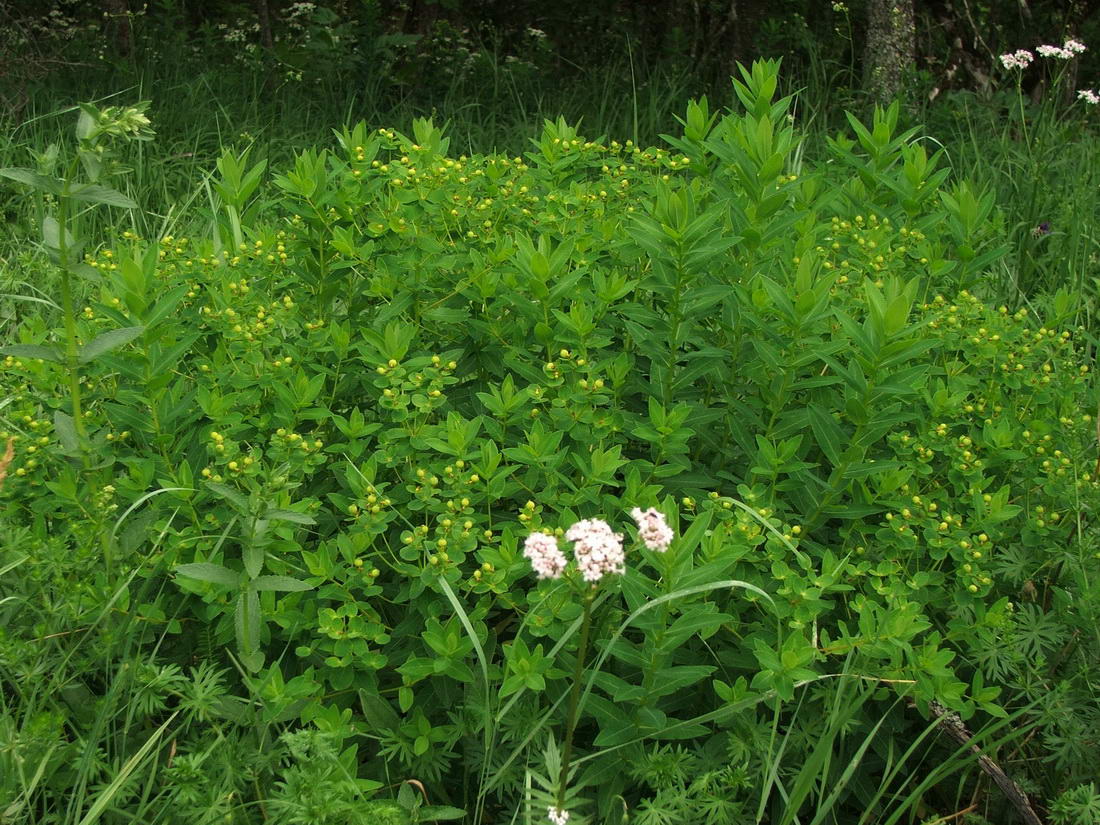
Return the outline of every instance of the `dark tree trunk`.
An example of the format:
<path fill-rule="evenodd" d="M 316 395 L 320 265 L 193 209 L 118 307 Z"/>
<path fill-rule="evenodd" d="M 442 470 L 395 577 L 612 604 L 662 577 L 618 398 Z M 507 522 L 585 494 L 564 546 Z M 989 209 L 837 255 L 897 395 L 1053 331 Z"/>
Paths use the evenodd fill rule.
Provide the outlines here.
<path fill-rule="evenodd" d="M 265 50 L 270 51 L 274 47 L 269 4 L 268 0 L 255 0 L 255 8 L 260 29 L 261 44 Z"/>
<path fill-rule="evenodd" d="M 128 0 L 104 0 L 104 11 L 107 18 L 108 36 L 114 43 L 115 48 L 119 56 L 126 57 L 130 56 L 132 52 L 132 36 L 130 10 Z"/>
<path fill-rule="evenodd" d="M 870 0 L 868 7 L 868 20 L 867 37 L 864 55 L 864 86 L 869 96 L 876 103 L 884 105 L 902 95 L 904 79 L 915 70 L 915 23 L 914 0 Z"/>

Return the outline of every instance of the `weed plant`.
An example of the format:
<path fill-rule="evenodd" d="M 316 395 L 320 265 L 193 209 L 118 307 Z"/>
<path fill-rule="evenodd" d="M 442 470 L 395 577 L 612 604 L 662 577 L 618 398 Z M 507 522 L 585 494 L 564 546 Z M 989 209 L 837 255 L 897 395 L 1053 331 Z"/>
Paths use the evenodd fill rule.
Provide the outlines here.
<path fill-rule="evenodd" d="M 1040 806 L 1065 819 L 1093 806 L 1098 636 L 1095 393 L 1080 294 L 1065 288 L 1021 303 L 990 301 L 986 277 L 1011 251 L 996 201 L 900 124 L 896 104 L 814 150 L 789 116 L 794 100 L 780 95 L 776 61 L 743 69 L 726 112 L 694 100 L 661 148 L 586 136 L 559 117 L 520 155 L 458 153 L 432 120 L 416 119 L 411 135 L 358 123 L 281 166 L 241 145 L 224 148 L 181 233 L 148 234 L 143 222 L 86 250 L 84 304 L 70 313 L 43 286 L 1 363 L 3 437 L 13 447 L 0 494 L 5 540 L 0 555 L 0 810 L 10 822 L 544 822 L 549 811 L 572 822 L 897 822 L 969 811 L 1004 822 L 1005 802 L 980 787 L 973 750 L 938 736 L 935 707 L 955 713 Z M 532 570 L 530 541 L 570 540 L 580 562 L 583 522 L 634 537 L 633 510 L 652 512 L 675 536 L 664 552 L 632 550 L 592 589 Z M 80 346 L 120 328 L 141 330 L 79 371 L 83 430 L 75 456 L 60 415 L 71 414 L 71 370 L 40 355 L 70 326 Z"/>
<path fill-rule="evenodd" d="M 1006 238 L 1013 252 L 994 274 L 998 294 L 1006 298 L 1052 292 L 1061 287 L 1088 296 L 1087 309 L 1090 319 L 1095 312 L 1097 249 L 1093 228 L 1097 217 L 1095 128 L 1098 99 L 1076 65 L 1084 45 L 1070 40 L 1075 48 L 1040 46 L 1037 55 L 1025 49 L 1003 56 L 997 68 L 1005 81 L 990 97 L 964 92 L 950 93 L 946 105 L 930 112 L 932 124 L 949 148 L 954 166 L 987 183 L 1006 213 Z"/>

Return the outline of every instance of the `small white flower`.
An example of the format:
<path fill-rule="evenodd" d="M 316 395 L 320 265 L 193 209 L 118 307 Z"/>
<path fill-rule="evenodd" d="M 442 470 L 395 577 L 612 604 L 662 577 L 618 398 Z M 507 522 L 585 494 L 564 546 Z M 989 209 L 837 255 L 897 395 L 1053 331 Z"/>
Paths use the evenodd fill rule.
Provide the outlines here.
<path fill-rule="evenodd" d="M 554 825 L 566 825 L 570 817 L 569 812 L 563 809 L 560 809 L 554 806 L 550 806 L 548 809 L 547 814 L 550 821 Z"/>
<path fill-rule="evenodd" d="M 1093 105 L 1100 104 L 1100 96 L 1095 91 L 1086 89 L 1087 90 L 1079 90 L 1077 94 L 1079 100 L 1083 100 L 1086 104 Z"/>
<path fill-rule="evenodd" d="M 1047 58 L 1070 59 L 1073 57 L 1073 53 L 1067 49 L 1058 46 L 1044 45 L 1040 45 L 1036 50 L 1040 56 Z"/>
<path fill-rule="evenodd" d="M 664 514 L 652 507 L 643 512 L 640 508 L 634 508 L 630 513 L 638 527 L 638 536 L 650 550 L 663 553 L 667 550 L 674 537 L 674 533 L 667 523 Z"/>
<path fill-rule="evenodd" d="M 1018 50 L 1018 51 L 1001 55 L 1000 60 L 1005 69 L 1026 69 L 1029 64 L 1033 61 L 1034 57 L 1032 53 L 1026 50 Z"/>
<path fill-rule="evenodd" d="M 1085 44 L 1075 39 L 1070 39 L 1065 42 L 1063 48 L 1066 50 L 1075 54 L 1083 53 L 1086 49 Z"/>
<path fill-rule="evenodd" d="M 554 579 L 560 578 L 567 564 L 566 556 L 559 550 L 556 537 L 540 532 L 534 532 L 527 537 L 523 554 L 530 562 L 539 579 L 549 578 Z"/>
<path fill-rule="evenodd" d="M 622 543 L 622 535 L 614 533 L 606 522 L 598 519 L 577 521 L 565 534 L 567 540 L 574 543 L 574 555 L 585 582 L 598 582 L 605 574 L 625 572 L 625 559 Z"/>

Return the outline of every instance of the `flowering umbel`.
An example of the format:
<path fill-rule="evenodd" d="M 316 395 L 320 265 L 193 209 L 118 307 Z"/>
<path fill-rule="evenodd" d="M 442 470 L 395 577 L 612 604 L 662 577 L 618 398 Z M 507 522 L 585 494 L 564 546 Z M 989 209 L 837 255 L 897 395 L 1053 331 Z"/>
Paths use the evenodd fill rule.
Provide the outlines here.
<path fill-rule="evenodd" d="M 588 519 L 575 523 L 565 534 L 566 539 L 574 543 L 574 554 L 583 578 L 586 582 L 596 582 L 609 573 L 625 573 L 625 557 L 622 544 L 622 535 L 614 533 L 606 522 L 598 519 Z"/>
<path fill-rule="evenodd" d="M 634 508 L 630 513 L 637 525 L 639 537 L 650 550 L 663 553 L 667 550 L 674 536 L 672 529 L 668 526 L 664 514 L 654 508 L 650 508 L 644 511 L 639 508 Z"/>
<path fill-rule="evenodd" d="M 1039 45 L 1036 49 L 1039 55 L 1045 58 L 1056 58 L 1066 60 L 1071 59 L 1075 53 L 1063 47 L 1048 45 Z"/>
<path fill-rule="evenodd" d="M 550 821 L 554 825 L 566 825 L 570 816 L 569 812 L 563 809 L 558 808 L 554 806 L 550 806 L 548 809 L 547 814 Z"/>
<path fill-rule="evenodd" d="M 1034 55 L 1029 51 L 1021 49 L 1013 53 L 1002 54 L 999 58 L 1005 69 L 1026 69 L 1029 64 L 1034 60 Z"/>
<path fill-rule="evenodd" d="M 567 564 L 567 560 L 559 548 L 555 537 L 541 532 L 534 532 L 527 537 L 524 547 L 524 556 L 529 559 L 539 579 L 549 578 L 554 579 L 560 578 Z"/>

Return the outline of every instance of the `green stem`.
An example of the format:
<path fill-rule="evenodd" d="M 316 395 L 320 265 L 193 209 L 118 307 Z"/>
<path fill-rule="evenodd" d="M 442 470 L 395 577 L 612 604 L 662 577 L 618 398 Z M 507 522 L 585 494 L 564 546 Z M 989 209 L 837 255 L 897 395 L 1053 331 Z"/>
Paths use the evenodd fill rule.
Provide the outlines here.
<path fill-rule="evenodd" d="M 83 458 L 83 462 L 87 467 L 86 434 L 82 412 L 76 322 L 74 313 L 67 229 L 69 214 L 69 199 L 62 196 L 59 200 L 58 223 L 58 249 L 61 274 L 61 292 L 63 319 L 65 330 L 65 359 L 68 376 L 73 424 Z"/>
<path fill-rule="evenodd" d="M 1021 129 L 1028 152 L 1029 160 L 1032 156 L 1031 149 L 1031 142 L 1027 127 L 1026 116 L 1024 101 L 1022 90 L 1022 75 L 1017 71 L 1017 95 L 1020 113 L 1020 123 Z"/>
<path fill-rule="evenodd" d="M 572 754 L 572 747 L 577 718 L 578 707 L 585 660 L 587 652 L 591 622 L 592 606 L 597 587 L 593 586 L 586 591 L 583 603 L 583 617 L 579 644 L 567 716 L 567 729 L 559 777 L 557 800 L 557 808 L 564 811 L 566 786 Z"/>
<path fill-rule="evenodd" d="M 73 296 L 71 263 L 69 259 L 69 198 L 60 196 L 58 208 L 58 252 L 61 275 L 61 292 L 62 310 L 65 333 L 65 364 L 68 378 L 73 426 L 80 452 L 81 462 L 85 472 L 90 469 L 90 457 L 82 404 L 79 362 L 79 352 Z M 112 548 L 106 525 L 101 519 L 98 524 L 99 539 L 107 577 L 111 576 L 112 562 Z"/>
<path fill-rule="evenodd" d="M 669 654 L 658 652 L 664 641 L 664 635 L 668 628 L 668 622 L 671 611 L 669 601 L 664 601 L 660 607 L 659 631 L 653 634 L 652 639 L 651 653 L 643 677 L 643 685 L 647 696 L 653 695 L 652 688 Z M 660 570 L 661 578 L 660 582 L 665 595 L 672 593 L 672 577 L 674 561 L 671 555 L 673 551 L 669 550 L 660 554 L 656 562 Z M 643 699 L 642 704 L 646 704 L 649 700 Z"/>
<path fill-rule="evenodd" d="M 679 333 L 682 320 L 681 296 L 685 279 L 684 254 L 682 242 L 677 248 L 676 273 L 676 283 L 670 306 L 670 333 L 669 340 L 670 348 L 667 369 L 662 388 L 662 402 L 667 409 L 672 403 L 672 389 L 674 374 L 679 358 Z"/>

